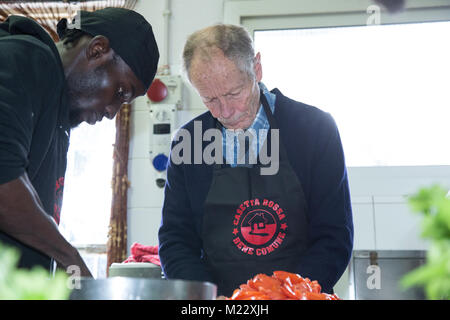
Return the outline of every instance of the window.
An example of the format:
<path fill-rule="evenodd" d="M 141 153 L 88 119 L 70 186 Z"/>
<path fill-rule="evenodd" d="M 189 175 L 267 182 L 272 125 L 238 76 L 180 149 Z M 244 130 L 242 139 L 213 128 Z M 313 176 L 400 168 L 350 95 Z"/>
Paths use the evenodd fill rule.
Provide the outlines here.
<path fill-rule="evenodd" d="M 111 207 L 111 200 L 112 194 L 111 185 L 113 161 L 113 145 L 115 141 L 115 120 L 104 120 L 94 126 L 83 123 L 78 127 L 72 130 L 71 134 L 65 183 L 60 229 L 62 233 L 70 243 L 79 249 L 82 256 L 94 276 L 99 278 L 106 277 L 106 246 Z"/>
<path fill-rule="evenodd" d="M 450 165 L 450 151 L 446 146 L 450 137 L 450 98 L 448 94 L 450 67 L 450 42 L 446 40 L 450 31 L 450 22 L 429 22 L 388 25 L 259 31 L 254 32 L 255 47 L 261 54 L 263 70 L 263 81 L 269 89 L 278 87 L 283 94 L 331 113 L 339 128 L 348 166 L 399 166 Z"/>

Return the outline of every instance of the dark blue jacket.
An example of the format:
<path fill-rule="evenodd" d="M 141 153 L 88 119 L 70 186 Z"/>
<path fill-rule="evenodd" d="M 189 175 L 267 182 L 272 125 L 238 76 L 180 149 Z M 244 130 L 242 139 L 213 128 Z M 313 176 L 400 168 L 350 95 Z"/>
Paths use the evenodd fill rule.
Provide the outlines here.
<path fill-rule="evenodd" d="M 286 149 L 290 163 L 302 185 L 308 208 L 308 236 L 309 248 L 298 260 L 298 268 L 294 271 L 302 276 L 319 282 L 325 292 L 330 292 L 345 270 L 350 260 L 353 243 L 353 224 L 349 189 L 343 151 L 338 130 L 332 116 L 316 108 L 290 99 L 282 95 L 278 89 L 274 89 L 276 100 L 274 116 L 280 128 L 280 138 Z M 159 232 L 159 252 L 165 276 L 170 279 L 180 279 L 213 281 L 202 259 L 202 237 L 203 207 L 212 179 L 213 166 L 205 164 L 188 164 L 176 165 L 170 161 L 168 167 L 161 226 Z M 214 128 L 216 123 L 210 112 L 205 112 L 182 127 L 189 131 L 194 141 L 194 121 L 202 121 L 202 132 L 210 128 Z M 193 146 L 192 142 L 191 154 L 193 159 Z M 204 142 L 203 147 L 212 142 Z"/>

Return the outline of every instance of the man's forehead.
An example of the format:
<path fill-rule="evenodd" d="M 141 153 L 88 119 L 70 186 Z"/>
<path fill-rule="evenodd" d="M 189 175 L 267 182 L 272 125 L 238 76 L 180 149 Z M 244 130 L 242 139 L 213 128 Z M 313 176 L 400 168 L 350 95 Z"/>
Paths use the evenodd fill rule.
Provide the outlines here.
<path fill-rule="evenodd" d="M 228 64 L 229 68 L 233 66 L 234 62 L 227 57 L 225 55 L 221 49 L 215 48 L 210 48 L 206 49 L 202 48 L 197 48 L 194 53 L 191 62 L 191 70 L 199 68 L 206 66 L 214 66 L 220 64 Z"/>
<path fill-rule="evenodd" d="M 233 61 L 223 56 L 217 56 L 210 59 L 202 60 L 198 59 L 192 63 L 190 72 L 190 76 L 191 80 L 216 81 L 222 79 L 234 80 L 243 76 L 242 72 L 236 65 Z"/>

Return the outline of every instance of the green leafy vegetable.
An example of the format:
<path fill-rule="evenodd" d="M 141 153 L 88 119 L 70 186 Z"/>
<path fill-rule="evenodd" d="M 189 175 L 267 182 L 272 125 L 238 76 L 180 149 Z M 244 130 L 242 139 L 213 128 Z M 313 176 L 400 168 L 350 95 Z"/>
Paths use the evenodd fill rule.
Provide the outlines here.
<path fill-rule="evenodd" d="M 428 299 L 450 299 L 450 199 L 447 190 L 438 185 L 434 185 L 430 187 L 421 189 L 414 195 L 409 198 L 410 207 L 414 211 L 423 214 L 421 237 L 431 240 L 431 244 L 427 254 L 426 264 L 404 276 L 401 281 L 401 284 L 404 289 L 414 286 L 423 286 Z"/>
<path fill-rule="evenodd" d="M 64 300 L 69 298 L 70 290 L 67 285 L 68 275 L 62 271 L 58 270 L 53 278 L 50 278 L 49 271 L 41 267 L 36 267 L 31 270 L 19 269 L 17 267 L 20 255 L 15 249 L 6 247 L 0 244 L 0 300 Z"/>

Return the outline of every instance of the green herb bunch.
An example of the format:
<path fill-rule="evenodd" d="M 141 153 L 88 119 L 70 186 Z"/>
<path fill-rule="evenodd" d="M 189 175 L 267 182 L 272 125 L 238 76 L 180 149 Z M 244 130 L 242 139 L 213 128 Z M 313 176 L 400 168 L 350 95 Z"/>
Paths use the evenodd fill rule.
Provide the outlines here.
<path fill-rule="evenodd" d="M 430 247 L 427 252 L 426 263 L 422 266 L 404 276 L 401 281 L 401 284 L 405 289 L 414 286 L 420 286 L 424 288 L 427 299 L 450 299 L 450 200 L 447 190 L 438 185 L 434 185 L 428 188 L 422 188 L 414 195 L 409 198 L 409 203 L 412 210 L 423 215 L 421 236 L 426 239 L 430 239 Z"/>
<path fill-rule="evenodd" d="M 20 255 L 17 250 L 4 246 L 0 243 L 0 300 L 67 300 L 71 291 L 67 285 L 68 279 L 67 274 L 60 270 L 56 272 L 53 278 L 50 277 L 50 272 L 41 267 L 36 267 L 31 270 L 19 269 L 17 267 Z"/>

